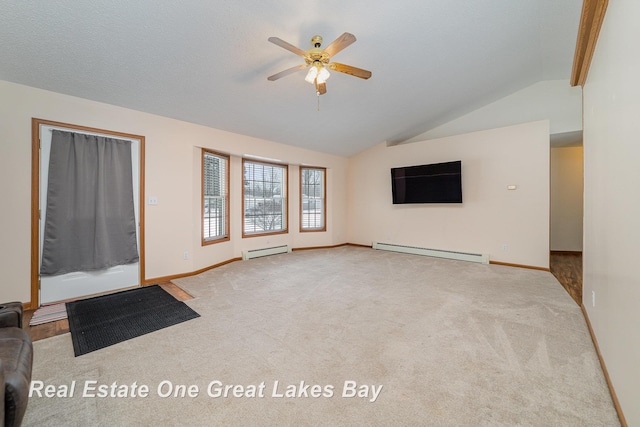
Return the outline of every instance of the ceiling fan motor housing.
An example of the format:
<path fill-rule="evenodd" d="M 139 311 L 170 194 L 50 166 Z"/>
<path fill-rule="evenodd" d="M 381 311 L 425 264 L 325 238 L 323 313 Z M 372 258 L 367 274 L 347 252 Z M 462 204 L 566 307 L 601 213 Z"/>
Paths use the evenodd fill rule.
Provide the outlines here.
<path fill-rule="evenodd" d="M 316 47 L 314 48 L 318 48 L 321 46 L 323 39 L 321 36 L 317 35 L 316 35 L 312 37 L 311 42 L 312 46 Z"/>
<path fill-rule="evenodd" d="M 305 60 L 308 65 L 318 62 L 320 62 L 324 64 L 328 64 L 330 60 L 330 55 L 324 51 L 324 50 L 321 46 L 323 40 L 321 36 L 316 35 L 311 38 L 311 43 L 314 47 L 308 50 L 305 56 Z"/>

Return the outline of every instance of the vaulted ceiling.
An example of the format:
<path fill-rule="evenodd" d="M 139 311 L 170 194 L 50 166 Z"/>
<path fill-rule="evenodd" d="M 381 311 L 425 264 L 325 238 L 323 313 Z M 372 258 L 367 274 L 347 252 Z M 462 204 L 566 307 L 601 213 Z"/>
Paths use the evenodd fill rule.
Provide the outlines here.
<path fill-rule="evenodd" d="M 398 142 L 409 138 L 541 80 L 570 79 L 582 0 L 404 0 L 400 2 L 327 0 L 218 0 L 212 1 L 102 0 L 23 0 L 0 3 L 0 79 L 125 107 L 278 142 L 344 156 L 351 155 L 383 141 Z M 336 61 L 373 71 L 369 81 L 334 72 L 327 83 L 328 92 L 319 98 L 301 71 L 271 83 L 267 76 L 302 63 L 302 58 L 267 41 L 273 35 L 307 51 L 312 35 L 322 35 L 325 46 L 346 31 L 356 35 L 357 41 L 335 56 Z"/>

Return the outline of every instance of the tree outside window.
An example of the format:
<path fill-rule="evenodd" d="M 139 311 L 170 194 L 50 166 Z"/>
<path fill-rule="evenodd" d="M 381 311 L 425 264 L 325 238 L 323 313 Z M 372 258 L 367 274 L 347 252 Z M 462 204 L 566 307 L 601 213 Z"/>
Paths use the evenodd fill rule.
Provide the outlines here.
<path fill-rule="evenodd" d="M 287 179 L 287 166 L 275 164 L 251 161 L 244 159 L 243 164 L 244 181 L 243 190 L 243 199 L 244 203 L 243 216 L 243 236 L 275 233 L 283 233 L 287 231 L 287 189 L 286 185 Z"/>
<path fill-rule="evenodd" d="M 325 196 L 326 180 L 326 169 L 320 168 L 300 167 L 301 198 L 301 204 L 300 211 L 301 215 L 300 228 L 301 231 L 326 231 L 326 200 Z"/>

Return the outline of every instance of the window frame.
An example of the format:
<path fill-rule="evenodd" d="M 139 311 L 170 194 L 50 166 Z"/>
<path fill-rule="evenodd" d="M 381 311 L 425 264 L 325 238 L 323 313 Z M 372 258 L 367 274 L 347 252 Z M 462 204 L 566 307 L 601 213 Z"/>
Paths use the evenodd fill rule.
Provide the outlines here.
<path fill-rule="evenodd" d="M 305 166 L 300 166 L 299 171 L 300 175 L 299 184 L 299 198 L 300 202 L 299 207 L 300 232 L 327 232 L 327 170 L 325 167 Z M 303 194 L 303 176 L 304 170 L 314 170 L 322 171 L 322 227 L 306 228 L 304 227 L 303 214 L 304 201 Z"/>
<path fill-rule="evenodd" d="M 289 165 L 287 164 L 249 158 L 242 158 L 242 211 L 241 215 L 242 221 L 242 237 L 247 238 L 276 235 L 281 234 L 288 234 L 289 204 Z M 246 213 L 245 206 L 245 168 L 247 163 L 257 164 L 265 166 L 275 166 L 283 169 L 282 188 L 284 191 L 283 221 L 282 228 L 274 231 L 250 232 L 245 231 L 246 220 L 245 213 Z"/>
<path fill-rule="evenodd" d="M 209 149 L 202 148 L 201 163 L 201 222 L 201 242 L 202 246 L 229 241 L 231 237 L 230 228 L 230 169 L 231 163 L 230 155 Z M 205 199 L 205 157 L 209 155 L 224 159 L 226 163 L 224 174 L 225 184 L 224 188 L 225 192 L 224 201 L 225 199 L 224 220 L 225 234 L 221 236 L 211 237 L 205 237 L 205 210 L 206 206 Z"/>

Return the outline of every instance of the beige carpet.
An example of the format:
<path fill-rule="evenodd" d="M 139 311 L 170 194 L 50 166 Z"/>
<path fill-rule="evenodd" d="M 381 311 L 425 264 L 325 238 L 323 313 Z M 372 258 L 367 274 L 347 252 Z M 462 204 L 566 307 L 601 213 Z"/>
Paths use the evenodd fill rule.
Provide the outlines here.
<path fill-rule="evenodd" d="M 550 273 L 377 251 L 364 248 L 344 247 L 335 249 L 303 251 L 230 264 L 200 275 L 175 281 L 196 298 L 185 302 L 201 314 L 200 318 L 76 358 L 68 334 L 36 342 L 33 378 L 43 386 L 76 384 L 75 397 L 31 397 L 25 420 L 26 426 L 319 425 L 386 425 L 473 426 L 481 425 L 574 426 L 615 426 L 619 423 L 581 311 Z M 132 382 L 150 387 L 148 397 L 82 397 L 83 388 L 93 381 L 129 394 Z M 225 385 L 239 385 L 236 397 L 208 397 L 208 386 L 216 380 Z M 159 397 L 171 391 L 167 384 L 192 386 L 193 397 Z M 313 384 L 322 396 L 313 398 Z M 56 391 L 64 396 L 63 386 Z"/>

